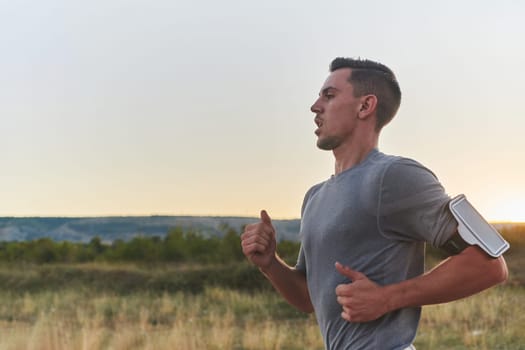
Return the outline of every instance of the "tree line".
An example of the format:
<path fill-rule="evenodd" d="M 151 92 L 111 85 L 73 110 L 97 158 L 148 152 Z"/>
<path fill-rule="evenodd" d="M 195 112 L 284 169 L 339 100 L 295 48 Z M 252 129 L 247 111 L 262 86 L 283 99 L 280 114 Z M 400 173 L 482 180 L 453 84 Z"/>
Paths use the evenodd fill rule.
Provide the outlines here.
<path fill-rule="evenodd" d="M 137 236 L 128 241 L 116 240 L 108 244 L 104 243 L 100 237 L 96 236 L 87 243 L 79 243 L 67 241 L 55 241 L 49 238 L 44 238 L 28 241 L 22 241 L 0 242 L 0 262 L 23 262 L 40 264 L 49 263 L 119 262 L 156 263 L 219 263 L 223 264 L 241 261 L 245 259 L 241 249 L 239 232 L 229 226 L 224 226 L 220 228 L 223 233 L 222 237 L 206 237 L 197 231 L 190 229 L 175 228 L 171 230 L 163 237 L 155 236 Z M 299 242 L 282 241 L 278 245 L 277 250 L 284 259 L 294 263 L 299 250 Z"/>

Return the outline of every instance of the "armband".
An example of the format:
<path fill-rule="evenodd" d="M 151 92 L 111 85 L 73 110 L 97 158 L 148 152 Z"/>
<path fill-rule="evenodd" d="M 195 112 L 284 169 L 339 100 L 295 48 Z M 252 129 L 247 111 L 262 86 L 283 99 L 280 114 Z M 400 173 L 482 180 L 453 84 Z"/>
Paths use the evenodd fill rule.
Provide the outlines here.
<path fill-rule="evenodd" d="M 458 195 L 448 204 L 451 211 L 458 223 L 458 233 L 465 242 L 470 245 L 477 245 L 490 256 L 495 258 L 501 256 L 510 246 L 508 242 L 500 235 L 492 225 L 490 225 L 468 201 L 464 195 Z"/>
<path fill-rule="evenodd" d="M 456 255 L 458 254 L 471 245 L 470 245 L 464 241 L 460 235 L 456 232 L 455 232 L 452 237 L 448 240 L 441 246 L 438 248 L 450 255 Z"/>

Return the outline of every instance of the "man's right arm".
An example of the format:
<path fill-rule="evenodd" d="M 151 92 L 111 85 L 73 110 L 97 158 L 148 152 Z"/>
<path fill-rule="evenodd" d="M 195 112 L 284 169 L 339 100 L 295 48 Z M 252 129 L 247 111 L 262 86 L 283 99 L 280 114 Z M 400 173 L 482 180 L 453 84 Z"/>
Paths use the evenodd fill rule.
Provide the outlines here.
<path fill-rule="evenodd" d="M 270 218 L 264 209 L 261 213 L 261 220 L 259 223 L 248 225 L 241 237 L 241 243 L 244 255 L 255 265 L 259 267 L 260 270 L 271 283 L 278 292 L 292 305 L 301 311 L 306 312 L 313 312 L 313 307 L 310 299 L 306 281 L 306 277 L 304 273 L 286 264 L 276 253 L 276 243 L 275 232 Z"/>
<path fill-rule="evenodd" d="M 304 273 L 288 265 L 275 254 L 275 258 L 271 264 L 265 268 L 259 267 L 261 271 L 272 284 L 274 287 L 288 302 L 299 310 L 303 312 L 309 313 L 314 311 L 312 305 L 307 287 L 306 278 Z"/>

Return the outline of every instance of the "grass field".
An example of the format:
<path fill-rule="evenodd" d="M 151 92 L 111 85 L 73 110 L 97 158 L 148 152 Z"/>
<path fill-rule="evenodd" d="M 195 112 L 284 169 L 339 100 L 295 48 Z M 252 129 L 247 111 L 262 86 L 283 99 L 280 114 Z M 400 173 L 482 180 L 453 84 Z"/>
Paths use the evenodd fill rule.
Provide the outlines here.
<path fill-rule="evenodd" d="M 5 292 L 0 294 L 0 349 L 195 349 L 323 349 L 322 342 L 314 317 L 296 312 L 283 302 L 274 292 L 263 292 L 256 294 L 215 288 L 211 288 L 197 295 L 180 293 L 162 294 L 137 293 L 125 296 L 83 291 L 44 292 L 20 295 Z M 525 302 L 525 291 L 522 287 L 502 286 L 461 301 L 425 308 L 416 344 L 419 349 L 525 349 L 525 316 L 521 309 Z"/>
<path fill-rule="evenodd" d="M 162 266 L 106 265 L 98 264 L 55 266 L 16 265 L 0 265 L 0 349 L 33 349 L 37 350 L 84 349 L 176 349 L 184 350 L 219 349 L 322 349 L 323 345 L 314 317 L 297 312 L 289 306 L 270 288 L 240 288 L 232 289 L 224 286 L 231 282 L 215 283 L 204 271 L 216 275 L 233 268 L 221 267 L 211 271 L 209 266 Z M 418 349 L 525 349 L 525 271 L 525 235 L 515 230 L 505 234 L 513 247 L 506 256 L 511 273 L 509 282 L 472 297 L 446 304 L 425 307 L 415 344 Z M 210 280 L 210 286 L 199 285 L 192 279 L 187 283 L 180 276 Z M 238 275 L 260 277 L 255 268 L 248 274 L 241 269 Z M 191 292 L 181 288 L 189 285 L 193 288 Z M 178 283 L 170 283 L 177 275 Z"/>
<path fill-rule="evenodd" d="M 266 292 L 256 295 L 215 288 L 211 288 L 198 295 L 180 293 L 159 295 L 155 294 L 139 293 L 125 296 L 89 293 L 79 291 L 53 292 L 19 295 L 4 293 L 0 296 L 2 303 L 0 310 L 1 325 L 0 330 L 0 349 L 234 349 L 316 349 L 322 347 L 315 322 L 311 317 L 300 314 L 283 304 L 275 293 Z"/>

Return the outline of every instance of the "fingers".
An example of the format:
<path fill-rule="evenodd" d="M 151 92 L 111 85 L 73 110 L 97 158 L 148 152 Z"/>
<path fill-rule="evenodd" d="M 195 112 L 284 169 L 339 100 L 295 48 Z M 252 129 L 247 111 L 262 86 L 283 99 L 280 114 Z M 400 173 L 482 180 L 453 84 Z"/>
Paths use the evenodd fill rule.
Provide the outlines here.
<path fill-rule="evenodd" d="M 351 282 L 355 282 L 359 280 L 366 280 L 367 276 L 344 265 L 336 261 L 335 266 L 336 270 L 342 275 L 350 279 Z M 347 297 L 351 295 L 352 287 L 352 283 L 344 283 L 337 286 L 335 290 L 339 302 L 339 297 Z M 349 300 L 345 299 L 340 299 L 343 301 L 339 303 L 343 304 Z"/>
<path fill-rule="evenodd" d="M 271 246 L 272 237 L 268 234 L 262 233 L 263 234 L 253 233 L 244 234 L 241 238 L 241 242 L 244 253 L 248 255 L 252 254 L 257 252 L 262 253 L 266 252 L 267 248 Z"/>
<path fill-rule="evenodd" d="M 344 305 L 349 305 L 351 302 L 351 297 L 347 296 L 337 296 L 337 299 L 336 299 L 339 305 L 340 304 L 343 308 L 347 307 Z"/>
<path fill-rule="evenodd" d="M 253 224 L 247 225 L 244 232 L 241 236 L 241 242 L 243 253 L 247 256 L 255 254 L 261 254 L 270 253 L 275 245 L 275 232 L 271 222 L 271 219 L 265 210 L 261 210 L 261 221 Z"/>
<path fill-rule="evenodd" d="M 341 313 L 341 317 L 347 321 L 350 322 L 352 321 L 351 314 L 351 310 L 347 307 L 343 307 L 343 311 Z"/>
<path fill-rule="evenodd" d="M 261 222 L 259 223 L 253 224 L 246 226 L 244 233 L 241 236 L 241 241 L 245 241 L 248 243 L 252 243 L 256 241 L 262 243 L 263 241 L 269 243 L 275 239 L 275 232 L 272 227 L 267 225 Z"/>
<path fill-rule="evenodd" d="M 356 321 L 356 317 L 358 314 L 356 308 L 356 301 L 353 297 L 350 289 L 346 289 L 342 288 L 343 286 L 348 287 L 348 285 L 340 285 L 341 289 L 337 295 L 337 300 L 338 304 L 342 307 L 341 317 L 347 321 L 352 322 Z"/>
<path fill-rule="evenodd" d="M 353 270 L 349 267 L 345 266 L 338 262 L 336 262 L 335 265 L 336 270 L 342 275 L 349 278 L 352 282 L 353 281 L 366 278 L 367 277 L 363 274 L 357 271 Z"/>
<path fill-rule="evenodd" d="M 260 212 L 261 222 L 265 224 L 273 227 L 272 224 L 271 218 L 270 217 L 266 211 L 267 210 L 263 210 Z"/>
<path fill-rule="evenodd" d="M 245 229 L 244 233 L 254 232 L 267 233 L 271 235 L 275 235 L 275 231 L 273 227 L 271 219 L 268 214 L 265 210 L 262 210 L 260 214 L 261 220 L 260 222 L 247 225 Z"/>

